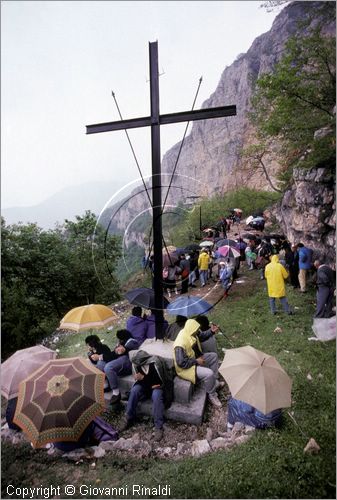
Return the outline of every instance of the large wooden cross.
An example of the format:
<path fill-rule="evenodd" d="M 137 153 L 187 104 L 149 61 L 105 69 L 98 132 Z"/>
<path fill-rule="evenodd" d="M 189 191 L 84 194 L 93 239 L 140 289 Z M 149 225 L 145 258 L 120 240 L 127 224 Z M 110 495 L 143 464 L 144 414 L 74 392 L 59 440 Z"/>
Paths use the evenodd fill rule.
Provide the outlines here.
<path fill-rule="evenodd" d="M 236 106 L 234 105 L 176 113 L 160 115 L 159 110 L 159 83 L 158 60 L 158 42 L 149 42 L 149 48 L 150 70 L 150 86 L 151 116 L 145 117 L 90 125 L 86 126 L 86 133 L 90 134 L 141 127 L 151 126 L 152 175 L 153 242 L 154 258 L 154 276 L 155 310 L 156 338 L 159 339 L 163 338 L 163 301 L 162 268 L 163 259 L 162 252 L 162 200 L 161 177 L 160 132 L 160 126 L 167 124 L 231 116 L 236 115 Z"/>

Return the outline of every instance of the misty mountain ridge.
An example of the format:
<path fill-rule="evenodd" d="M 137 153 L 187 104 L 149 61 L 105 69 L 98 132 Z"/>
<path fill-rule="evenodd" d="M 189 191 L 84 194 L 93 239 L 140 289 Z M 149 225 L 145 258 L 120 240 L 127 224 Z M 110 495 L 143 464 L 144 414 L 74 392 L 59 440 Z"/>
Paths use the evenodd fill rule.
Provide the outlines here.
<path fill-rule="evenodd" d="M 76 215 L 82 216 L 87 209 L 99 216 L 105 205 L 125 184 L 117 179 L 109 181 L 92 181 L 76 185 L 69 186 L 59 191 L 38 204 L 30 206 L 14 207 L 2 208 L 1 213 L 7 224 L 15 224 L 19 222 L 25 223 L 35 223 L 43 229 L 54 229 L 56 224 L 63 224 L 65 219 L 74 220 Z M 127 194 L 124 189 L 121 194 L 116 197 L 116 201 Z M 132 186 L 128 189 L 132 190 Z"/>

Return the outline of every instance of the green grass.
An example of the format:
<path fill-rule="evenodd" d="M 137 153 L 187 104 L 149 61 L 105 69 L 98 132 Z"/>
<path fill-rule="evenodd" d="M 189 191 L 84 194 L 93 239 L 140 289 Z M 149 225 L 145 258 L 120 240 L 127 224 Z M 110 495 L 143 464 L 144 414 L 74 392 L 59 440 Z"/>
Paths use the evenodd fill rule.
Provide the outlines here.
<path fill-rule="evenodd" d="M 47 486 L 51 484 L 88 484 L 101 487 L 115 487 L 129 485 L 141 484 L 151 487 L 170 484 L 172 498 L 335 498 L 335 342 L 319 342 L 307 341 L 313 334 L 311 328 L 315 302 L 314 290 L 305 295 L 288 288 L 287 293 L 290 304 L 295 308 L 295 316 L 270 316 L 264 281 L 259 281 L 256 272 L 245 275 L 246 284 L 235 284 L 229 298 L 221 301 L 210 315 L 210 319 L 221 325 L 225 336 L 218 336 L 219 354 L 223 357 L 222 348 L 237 347 L 250 344 L 259 349 L 275 356 L 293 380 L 292 407 L 285 410 L 283 426 L 279 429 L 256 432 L 248 442 L 229 451 L 213 453 L 198 459 L 190 458 L 175 461 L 119 457 L 109 454 L 97 461 L 94 470 L 88 461 L 76 465 L 46 456 L 45 452 L 31 450 L 27 445 L 14 447 L 4 443 L 2 449 L 3 485 L 2 497 L 7 499 L 6 486 L 11 483 L 20 486 L 35 484 Z M 86 333 L 67 337 L 59 346 L 60 354 L 67 356 L 74 355 L 74 345 L 83 344 Z M 303 449 L 312 436 L 321 448 L 317 455 L 304 454 Z M 283 330 L 279 333 L 273 332 L 277 326 Z M 101 337 L 110 344 L 105 332 Z M 95 498 L 110 498 L 103 495 Z M 312 381 L 306 377 L 310 373 Z M 92 498 L 83 494 L 82 498 Z"/>

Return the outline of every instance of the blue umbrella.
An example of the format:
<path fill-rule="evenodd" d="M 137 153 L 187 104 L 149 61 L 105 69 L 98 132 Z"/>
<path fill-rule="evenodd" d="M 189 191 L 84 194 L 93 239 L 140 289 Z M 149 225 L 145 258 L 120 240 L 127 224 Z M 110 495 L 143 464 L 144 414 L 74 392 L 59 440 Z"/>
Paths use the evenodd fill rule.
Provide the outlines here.
<path fill-rule="evenodd" d="M 204 314 L 210 310 L 213 306 L 203 299 L 193 296 L 192 297 L 188 296 L 189 297 L 181 297 L 172 302 L 168 305 L 166 310 L 168 314 L 173 315 L 179 315 L 189 317 Z"/>

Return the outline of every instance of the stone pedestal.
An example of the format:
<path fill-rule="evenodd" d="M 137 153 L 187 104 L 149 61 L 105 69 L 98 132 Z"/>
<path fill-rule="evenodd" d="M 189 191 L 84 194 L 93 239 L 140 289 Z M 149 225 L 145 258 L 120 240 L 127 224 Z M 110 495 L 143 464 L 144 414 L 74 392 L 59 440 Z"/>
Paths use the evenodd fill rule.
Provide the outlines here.
<path fill-rule="evenodd" d="M 174 397 L 173 402 L 170 407 L 165 412 L 165 418 L 185 423 L 200 425 L 202 422 L 205 409 L 206 397 L 206 392 L 202 387 L 198 386 L 195 387 L 191 382 L 184 380 L 176 376 L 174 379 Z M 140 349 L 152 355 L 156 355 L 164 358 L 169 367 L 174 367 L 173 356 L 173 341 L 163 340 L 148 339 L 141 345 Z M 126 396 L 131 389 L 134 382 L 133 375 L 119 377 L 119 386 L 122 396 Z M 152 404 L 150 399 L 142 402 L 138 406 L 138 413 L 141 415 L 151 415 Z M 105 397 L 108 403 L 111 397 L 111 393 L 105 393 Z M 138 351 L 130 351 L 131 361 Z"/>

